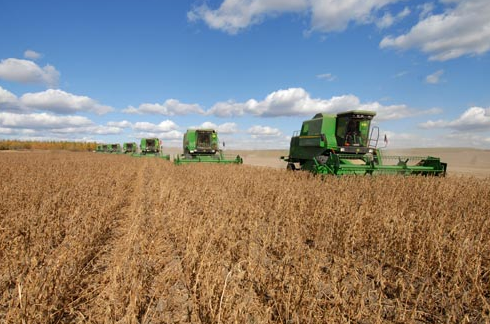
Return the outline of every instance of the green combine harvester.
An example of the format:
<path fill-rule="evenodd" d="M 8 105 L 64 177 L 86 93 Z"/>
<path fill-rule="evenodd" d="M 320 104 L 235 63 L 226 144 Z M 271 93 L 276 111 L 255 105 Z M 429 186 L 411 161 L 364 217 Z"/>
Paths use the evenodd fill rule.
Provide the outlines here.
<path fill-rule="evenodd" d="M 126 154 L 131 153 L 136 153 L 137 151 L 137 144 L 134 142 L 123 143 L 123 153 Z"/>
<path fill-rule="evenodd" d="M 110 153 L 121 153 L 121 148 L 120 144 L 110 144 L 108 145 L 107 146 L 107 152 Z"/>
<path fill-rule="evenodd" d="M 243 164 L 243 159 L 238 155 L 235 157 L 227 157 L 221 149 L 219 149 L 219 139 L 216 131 L 212 129 L 190 129 L 184 134 L 183 143 L 183 154 L 179 155 L 174 158 L 174 163 L 178 165 L 190 163 L 213 163 L 236 164 Z"/>
<path fill-rule="evenodd" d="M 286 161 L 288 170 L 306 170 L 318 174 L 344 175 L 349 174 L 363 175 L 370 174 L 403 174 L 445 176 L 448 163 L 441 162 L 439 158 L 429 156 L 423 157 L 383 156 L 378 146 L 379 138 L 379 127 L 370 128 L 370 124 L 376 113 L 368 111 L 348 111 L 334 115 L 330 115 L 321 113 L 317 114 L 311 119 L 303 122 L 301 130 L 294 133 L 291 139 L 289 155 L 280 158 Z"/>
<path fill-rule="evenodd" d="M 94 151 L 99 152 L 103 152 L 104 150 L 103 149 L 103 145 L 99 144 L 101 145 L 97 145 L 96 148 L 96 150 Z"/>
<path fill-rule="evenodd" d="M 102 150 L 101 152 L 107 153 L 109 150 L 109 145 L 105 144 L 102 145 Z"/>
<path fill-rule="evenodd" d="M 140 152 L 138 153 L 133 153 L 132 156 L 139 157 L 157 157 L 162 158 L 168 160 L 170 160 L 170 155 L 163 155 L 161 151 L 161 143 L 160 139 L 156 138 L 142 138 L 140 144 Z"/>

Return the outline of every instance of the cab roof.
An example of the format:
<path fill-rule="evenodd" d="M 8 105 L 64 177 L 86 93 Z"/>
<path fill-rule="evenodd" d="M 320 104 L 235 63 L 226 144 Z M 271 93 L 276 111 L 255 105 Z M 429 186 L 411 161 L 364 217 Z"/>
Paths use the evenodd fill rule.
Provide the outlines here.
<path fill-rule="evenodd" d="M 336 114 L 318 113 L 312 118 L 314 119 L 328 117 L 345 117 L 358 115 L 375 116 L 377 112 L 362 110 L 350 110 L 352 111 L 347 111 Z"/>
<path fill-rule="evenodd" d="M 358 115 L 375 116 L 376 114 L 376 112 L 363 110 L 350 110 L 352 111 L 348 111 L 340 113 L 337 114 L 337 117 L 342 117 Z"/>

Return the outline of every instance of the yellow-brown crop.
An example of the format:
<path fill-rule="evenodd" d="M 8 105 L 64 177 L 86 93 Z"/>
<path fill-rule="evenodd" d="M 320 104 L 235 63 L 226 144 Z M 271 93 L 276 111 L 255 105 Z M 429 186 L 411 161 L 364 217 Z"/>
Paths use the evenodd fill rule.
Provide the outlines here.
<path fill-rule="evenodd" d="M 195 165 L 175 166 L 170 162 L 159 159 L 88 153 L 34 153 L 0 153 L 0 322 L 11 323 L 187 323 L 482 323 L 490 321 L 490 179 L 385 176 L 373 177 L 314 177 L 308 174 L 240 165 Z"/>

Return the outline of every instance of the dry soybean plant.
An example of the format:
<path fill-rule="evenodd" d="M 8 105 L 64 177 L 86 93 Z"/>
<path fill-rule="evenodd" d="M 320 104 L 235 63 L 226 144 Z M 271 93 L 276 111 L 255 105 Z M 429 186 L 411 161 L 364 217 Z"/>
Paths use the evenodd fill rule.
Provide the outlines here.
<path fill-rule="evenodd" d="M 292 323 L 484 323 L 490 321 L 490 179 L 385 176 L 373 177 L 350 176 L 320 178 L 303 173 L 239 165 L 175 165 L 160 159 L 89 153 L 0 153 L 0 322 L 11 323 Z"/>

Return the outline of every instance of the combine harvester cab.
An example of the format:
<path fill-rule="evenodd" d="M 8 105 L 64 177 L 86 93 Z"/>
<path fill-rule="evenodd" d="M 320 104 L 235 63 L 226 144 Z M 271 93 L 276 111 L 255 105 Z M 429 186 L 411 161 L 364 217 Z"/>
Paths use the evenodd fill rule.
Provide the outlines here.
<path fill-rule="evenodd" d="M 446 163 L 441 162 L 439 158 L 429 156 L 425 157 L 401 156 L 383 156 L 378 146 L 379 138 L 379 127 L 370 128 L 370 124 L 376 113 L 368 111 L 349 111 L 335 115 L 319 113 L 311 119 L 303 122 L 301 130 L 294 133 L 291 139 L 289 155 L 280 158 L 286 161 L 288 170 L 295 170 L 299 169 L 310 171 L 316 174 L 332 174 L 336 175 L 355 174 L 363 175 L 370 174 L 404 174 L 445 176 L 447 167 Z"/>
<path fill-rule="evenodd" d="M 105 144 L 103 145 L 102 146 L 102 151 L 100 152 L 108 153 L 109 151 L 109 145 Z"/>
<path fill-rule="evenodd" d="M 219 147 L 219 141 L 217 133 L 214 129 L 190 129 L 184 134 L 183 143 L 183 149 L 184 153 L 173 158 L 176 165 L 191 163 L 214 163 L 237 164 L 242 164 L 243 160 L 239 155 L 232 157 L 226 156 L 223 151 Z"/>
<path fill-rule="evenodd" d="M 163 155 L 161 151 L 161 143 L 160 139 L 156 138 L 142 138 L 140 144 L 140 153 L 133 153 L 132 156 L 141 157 L 155 157 L 162 158 L 168 160 L 170 160 L 170 155 Z"/>
<path fill-rule="evenodd" d="M 134 142 L 123 143 L 123 153 L 126 154 L 132 154 L 137 152 L 137 144 Z"/>
<path fill-rule="evenodd" d="M 101 144 L 99 145 L 97 145 L 96 148 L 96 152 L 104 152 L 103 145 Z"/>

